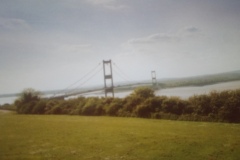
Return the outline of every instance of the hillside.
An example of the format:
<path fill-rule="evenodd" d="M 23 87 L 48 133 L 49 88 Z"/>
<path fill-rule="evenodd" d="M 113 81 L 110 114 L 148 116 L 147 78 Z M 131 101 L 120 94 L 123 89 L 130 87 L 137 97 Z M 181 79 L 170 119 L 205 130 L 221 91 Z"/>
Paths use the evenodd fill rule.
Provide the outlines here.
<path fill-rule="evenodd" d="M 163 88 L 177 87 L 184 86 L 203 86 L 208 85 L 225 82 L 240 80 L 240 70 L 236 71 L 221 73 L 208 75 L 204 75 L 191 77 L 180 78 L 164 79 L 158 81 L 160 86 Z"/>

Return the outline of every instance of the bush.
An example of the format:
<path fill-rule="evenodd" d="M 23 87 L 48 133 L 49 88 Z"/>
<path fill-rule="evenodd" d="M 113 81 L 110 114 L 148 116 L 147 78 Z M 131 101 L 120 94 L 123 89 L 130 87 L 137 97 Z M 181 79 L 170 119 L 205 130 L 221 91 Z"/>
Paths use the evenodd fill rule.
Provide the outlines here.
<path fill-rule="evenodd" d="M 183 113 L 185 105 L 184 107 L 184 103 L 185 104 L 183 100 L 182 100 L 178 97 L 171 97 L 169 98 L 164 100 L 162 104 L 162 111 L 166 113 L 176 114 L 177 115 L 181 115 Z"/>
<path fill-rule="evenodd" d="M 146 118 L 150 118 L 151 112 L 151 107 L 150 109 L 149 105 L 145 104 L 142 104 L 138 105 L 135 111 L 137 116 L 139 117 Z"/>
<path fill-rule="evenodd" d="M 32 112 L 34 108 L 37 103 L 37 101 L 32 101 L 30 102 L 21 104 L 21 106 L 20 113 L 27 114 L 31 114 L 34 112 Z"/>
<path fill-rule="evenodd" d="M 153 113 L 151 114 L 151 118 L 156 119 L 161 119 L 161 114 L 158 112 Z"/>
<path fill-rule="evenodd" d="M 21 114 L 63 114 L 86 115 L 107 115 L 111 116 L 134 117 L 139 117 L 148 118 L 180 120 L 203 121 L 211 121 L 234 122 L 240 122 L 240 90 L 217 92 L 214 91 L 206 95 L 196 95 L 191 97 L 187 100 L 183 100 L 178 97 L 155 96 L 153 90 L 149 88 L 141 87 L 134 90 L 132 94 L 123 99 L 117 98 L 98 98 L 94 97 L 88 98 L 81 97 L 74 99 L 64 100 L 48 99 L 41 99 L 38 92 L 32 89 L 24 90 L 20 97 L 16 100 L 14 104 L 17 108 L 17 112 Z M 10 105 L 4 105 L 7 107 Z"/>
<path fill-rule="evenodd" d="M 107 116 L 108 115 L 113 116 L 117 116 L 118 114 L 119 108 L 120 110 L 123 106 L 123 100 L 118 98 L 115 98 L 111 103 L 106 109 Z"/>
<path fill-rule="evenodd" d="M 40 97 L 41 93 L 37 91 L 33 90 L 35 89 L 28 88 L 30 89 L 26 89 L 20 94 L 19 98 L 13 103 L 15 104 L 17 108 L 17 112 L 21 114 L 28 114 L 32 113 L 32 111 L 35 105 L 40 99 Z"/>
<path fill-rule="evenodd" d="M 198 114 L 199 115 L 207 116 L 208 114 L 212 112 L 212 110 L 210 106 L 211 98 L 207 95 L 197 95 L 199 96 L 194 96 L 189 98 L 189 103 L 192 107 L 194 109 L 194 113 Z"/>
<path fill-rule="evenodd" d="M 60 106 L 58 105 L 56 106 L 54 106 L 49 113 L 52 114 L 62 114 L 62 110 Z"/>
<path fill-rule="evenodd" d="M 40 101 L 38 101 L 34 107 L 32 111 L 33 114 L 44 114 L 45 113 L 46 101 L 42 100 Z"/>
<path fill-rule="evenodd" d="M 95 110 L 97 107 L 99 103 L 100 103 L 98 98 L 92 98 L 94 97 L 90 98 L 89 98 L 82 109 L 82 114 L 85 115 L 96 115 L 93 113 L 96 113 Z"/>
<path fill-rule="evenodd" d="M 138 87 L 140 88 L 136 88 L 130 96 L 137 97 L 145 98 L 145 99 L 153 97 L 155 97 L 154 90 L 150 89 L 152 88 L 144 87 Z"/>
<path fill-rule="evenodd" d="M 123 108 L 124 111 L 128 112 L 132 112 L 136 109 L 137 105 L 141 104 L 145 99 L 141 97 L 135 96 L 129 95 L 131 96 L 126 97 L 125 100 Z"/>

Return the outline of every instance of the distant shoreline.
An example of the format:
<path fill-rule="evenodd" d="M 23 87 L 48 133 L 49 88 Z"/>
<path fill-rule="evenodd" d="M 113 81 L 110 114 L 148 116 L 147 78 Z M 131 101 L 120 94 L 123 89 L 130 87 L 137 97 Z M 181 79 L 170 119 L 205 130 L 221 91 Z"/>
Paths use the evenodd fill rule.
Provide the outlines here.
<path fill-rule="evenodd" d="M 217 91 L 229 90 L 236 89 L 240 88 L 240 80 L 234 80 L 236 81 L 221 82 L 217 82 L 217 83 L 200 86 L 193 85 L 185 86 L 181 86 L 171 87 L 161 88 L 161 87 L 155 92 L 157 96 L 162 96 L 160 95 L 169 96 L 178 96 L 182 98 L 187 98 L 192 95 L 199 94 L 207 94 L 212 91 L 216 90 Z M 11 104 L 16 100 L 19 95 L 20 94 L 7 94 L 12 96 L 9 96 L 9 97 L 5 95 L 2 98 L 0 94 L 0 105 L 7 104 Z M 116 91 L 115 94 L 116 97 L 122 98 L 130 94 L 134 89 L 135 88 L 129 87 L 128 88 L 121 90 Z M 95 96 L 99 97 L 103 96 L 104 98 L 103 92 L 99 93 L 90 93 L 86 94 L 87 97 L 91 96 Z M 45 95 L 52 95 L 47 92 L 47 94 L 42 94 Z"/>

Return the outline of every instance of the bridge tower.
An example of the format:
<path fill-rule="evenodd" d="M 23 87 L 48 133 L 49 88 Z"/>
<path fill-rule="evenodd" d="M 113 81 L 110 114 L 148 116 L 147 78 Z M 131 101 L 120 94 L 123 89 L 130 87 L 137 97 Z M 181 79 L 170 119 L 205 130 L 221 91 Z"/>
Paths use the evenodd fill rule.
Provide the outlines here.
<path fill-rule="evenodd" d="M 112 64 L 111 60 L 105 61 L 103 59 L 103 65 L 104 81 L 105 96 L 106 98 L 108 93 L 112 93 L 112 97 L 114 97 L 114 91 L 113 87 L 114 89 L 113 80 L 112 68 Z"/>
<path fill-rule="evenodd" d="M 151 72 L 152 78 L 152 84 L 155 89 L 157 86 L 156 72 L 154 71 Z"/>

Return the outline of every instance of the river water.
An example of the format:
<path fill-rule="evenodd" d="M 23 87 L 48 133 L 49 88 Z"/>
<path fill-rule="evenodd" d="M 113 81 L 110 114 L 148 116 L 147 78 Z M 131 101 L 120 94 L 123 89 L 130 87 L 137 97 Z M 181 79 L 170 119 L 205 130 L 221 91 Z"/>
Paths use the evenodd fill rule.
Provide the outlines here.
<path fill-rule="evenodd" d="M 188 87 L 182 87 L 172 88 L 164 89 L 156 91 L 156 95 L 177 96 L 184 99 L 189 98 L 190 96 L 203 94 L 207 94 L 211 92 L 212 91 L 220 91 L 229 90 L 240 89 L 240 81 L 234 81 L 232 82 L 219 83 L 217 84 L 209 85 L 197 87 L 196 86 Z"/>
<path fill-rule="evenodd" d="M 194 86 L 184 87 L 180 87 L 172 88 L 162 89 L 155 91 L 155 94 L 159 96 L 163 95 L 166 96 L 177 96 L 181 98 L 185 99 L 191 96 L 196 95 L 202 94 L 206 94 L 212 91 L 220 91 L 229 90 L 240 89 L 240 81 L 234 81 L 232 82 L 227 82 L 210 85 L 202 86 L 198 87 Z M 13 101 L 18 97 L 9 97 L 7 98 L 0 98 L 0 104 L 11 103 L 15 102 Z M 128 95 L 132 93 L 132 91 L 126 91 L 122 92 L 119 92 L 115 93 L 115 97 L 123 98 Z M 87 94 L 86 97 L 96 96 L 98 97 L 102 97 L 105 95 L 101 92 L 94 92 L 96 93 Z"/>

